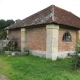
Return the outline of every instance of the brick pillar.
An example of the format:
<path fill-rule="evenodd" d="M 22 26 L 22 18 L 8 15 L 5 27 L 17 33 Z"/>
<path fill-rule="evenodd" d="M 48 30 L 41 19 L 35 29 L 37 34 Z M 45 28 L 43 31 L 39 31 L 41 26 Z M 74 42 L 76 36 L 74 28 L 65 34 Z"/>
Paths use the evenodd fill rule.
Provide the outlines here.
<path fill-rule="evenodd" d="M 25 28 L 21 28 L 21 52 L 25 52 L 24 51 L 26 47 L 26 29 Z"/>
<path fill-rule="evenodd" d="M 77 33 L 77 40 L 80 40 L 80 30 L 78 30 Z"/>
<path fill-rule="evenodd" d="M 58 35 L 59 29 L 59 25 L 52 24 L 50 25 L 46 25 L 47 32 L 46 45 L 46 58 L 51 58 L 52 60 L 56 60 L 58 55 L 57 52 L 58 54 Z"/>

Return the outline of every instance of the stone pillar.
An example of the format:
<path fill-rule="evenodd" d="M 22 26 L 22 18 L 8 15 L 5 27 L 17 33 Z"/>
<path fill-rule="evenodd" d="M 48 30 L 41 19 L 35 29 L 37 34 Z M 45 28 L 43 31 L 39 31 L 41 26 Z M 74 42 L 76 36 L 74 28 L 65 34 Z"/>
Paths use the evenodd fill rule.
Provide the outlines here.
<path fill-rule="evenodd" d="M 7 38 L 9 38 L 9 30 L 6 30 L 7 34 Z"/>
<path fill-rule="evenodd" d="M 25 28 L 21 28 L 21 52 L 25 52 L 24 51 L 26 47 L 26 29 Z"/>
<path fill-rule="evenodd" d="M 78 30 L 77 33 L 77 40 L 80 40 L 80 30 Z"/>
<path fill-rule="evenodd" d="M 58 55 L 57 52 L 58 54 L 58 35 L 59 29 L 59 25 L 52 24 L 50 25 L 46 25 L 47 32 L 46 45 L 46 58 L 51 58 L 52 60 L 56 60 Z"/>

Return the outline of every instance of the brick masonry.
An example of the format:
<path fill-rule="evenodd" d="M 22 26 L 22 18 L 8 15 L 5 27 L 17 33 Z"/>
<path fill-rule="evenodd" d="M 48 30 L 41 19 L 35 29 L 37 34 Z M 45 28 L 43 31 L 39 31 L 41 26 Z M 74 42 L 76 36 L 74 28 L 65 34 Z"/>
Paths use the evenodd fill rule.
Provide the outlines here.
<path fill-rule="evenodd" d="M 35 50 L 46 51 L 46 34 L 47 36 L 46 32 L 47 34 L 46 29 L 46 25 L 44 25 L 40 26 L 42 25 L 31 28 L 27 28 L 26 31 L 26 48 L 28 49 Z M 59 31 L 58 44 L 58 52 L 70 51 L 74 51 L 75 50 L 76 38 L 76 34 L 77 30 L 63 28 L 59 27 Z M 21 29 L 12 29 L 14 30 L 10 30 L 9 35 L 9 39 L 16 38 L 18 39 L 18 47 L 21 48 Z M 62 40 L 63 34 L 67 31 L 71 34 L 72 40 L 71 42 L 63 42 Z"/>
<path fill-rule="evenodd" d="M 40 26 L 42 25 L 38 26 L 35 28 L 33 28 L 29 29 L 31 28 L 27 29 L 26 40 L 26 46 L 28 49 L 37 50 L 46 51 L 46 26 Z"/>
<path fill-rule="evenodd" d="M 58 50 L 59 52 L 66 51 L 71 51 L 75 50 L 76 40 L 76 32 L 78 31 L 75 30 L 62 28 L 59 28 L 59 37 L 58 46 Z M 67 31 L 71 34 L 72 40 L 69 42 L 63 42 L 62 40 L 63 34 Z"/>
<path fill-rule="evenodd" d="M 9 35 L 8 35 L 10 40 L 13 40 L 11 39 L 16 38 L 18 41 L 18 47 L 21 48 L 21 30 L 19 29 L 14 29 L 9 31 Z"/>

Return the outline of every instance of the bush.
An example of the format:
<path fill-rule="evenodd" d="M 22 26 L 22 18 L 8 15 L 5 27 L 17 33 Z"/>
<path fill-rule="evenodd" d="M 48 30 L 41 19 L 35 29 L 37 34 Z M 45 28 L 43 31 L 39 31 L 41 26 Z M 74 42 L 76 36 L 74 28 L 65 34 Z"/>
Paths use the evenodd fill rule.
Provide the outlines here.
<path fill-rule="evenodd" d="M 5 48 L 4 46 L 2 50 L 5 51 L 9 51 L 9 46 L 5 46 Z"/>
<path fill-rule="evenodd" d="M 15 50 L 21 52 L 21 49 L 20 48 L 16 48 Z"/>
<path fill-rule="evenodd" d="M 76 69 L 80 68 L 80 56 L 76 54 L 72 56 L 72 69 Z"/>
<path fill-rule="evenodd" d="M 0 51 L 0 55 L 4 55 L 5 52 L 1 50 Z"/>
<path fill-rule="evenodd" d="M 5 30 L 1 30 L 3 31 L 0 31 L 0 40 L 4 39 L 8 38 L 7 37 L 6 38 L 7 34 Z"/>
<path fill-rule="evenodd" d="M 80 54 L 79 56 L 80 50 L 80 41 L 78 41 L 76 45 L 76 48 L 75 53 L 72 57 L 72 69 L 76 69 L 80 68 Z"/>
<path fill-rule="evenodd" d="M 12 41 L 11 39 L 5 47 L 3 47 L 4 52 L 5 51 L 13 51 L 17 50 L 20 51 L 20 49 L 18 49 L 18 41 L 16 39 L 12 39 Z"/>
<path fill-rule="evenodd" d="M 29 54 L 29 50 L 28 50 L 23 51 L 28 53 L 26 54 Z"/>

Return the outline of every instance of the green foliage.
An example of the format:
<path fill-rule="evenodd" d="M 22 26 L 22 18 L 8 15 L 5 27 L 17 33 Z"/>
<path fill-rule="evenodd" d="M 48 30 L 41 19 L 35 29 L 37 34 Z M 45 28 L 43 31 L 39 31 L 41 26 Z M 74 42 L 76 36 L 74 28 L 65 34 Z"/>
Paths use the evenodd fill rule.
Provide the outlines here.
<path fill-rule="evenodd" d="M 5 27 L 7 27 L 15 23 L 15 21 L 11 19 L 12 20 L 7 20 L 5 24 Z"/>
<path fill-rule="evenodd" d="M 23 52 L 27 52 L 29 55 L 29 50 L 26 50 Z"/>
<path fill-rule="evenodd" d="M 3 31 L 0 31 L 0 40 L 6 39 L 7 34 L 5 30 L 1 30 Z"/>
<path fill-rule="evenodd" d="M 9 42 L 7 45 L 8 46 L 3 47 L 3 50 L 6 51 L 14 51 L 19 50 L 20 51 L 18 48 L 18 43 L 16 39 L 14 39 L 10 41 Z"/>
<path fill-rule="evenodd" d="M 0 50 L 0 55 L 4 55 L 4 51 Z"/>
<path fill-rule="evenodd" d="M 9 46 L 8 45 L 2 48 L 4 49 L 1 50 L 5 51 L 9 51 Z"/>
<path fill-rule="evenodd" d="M 75 69 L 73 70 L 80 68 L 80 56 L 76 54 L 72 56 L 72 69 Z"/>
<path fill-rule="evenodd" d="M 73 70 L 80 68 L 80 54 L 79 56 L 80 50 L 80 41 L 78 41 L 76 45 L 76 52 L 75 53 L 72 57 L 72 69 L 75 69 Z"/>
<path fill-rule="evenodd" d="M 0 22 L 0 31 L 5 28 L 15 23 L 20 21 L 20 19 L 15 20 L 15 21 L 11 19 L 7 20 L 1 19 Z"/>
<path fill-rule="evenodd" d="M 0 21 L 0 30 L 1 30 L 7 26 L 5 25 L 6 23 L 6 21 L 2 19 Z"/>
<path fill-rule="evenodd" d="M 57 61 L 61 61 L 63 59 L 58 57 L 57 56 Z"/>
<path fill-rule="evenodd" d="M 67 56 L 70 57 L 71 55 L 69 52 Z"/>
<path fill-rule="evenodd" d="M 19 22 L 20 21 L 22 20 L 18 19 L 14 21 L 16 22 L 15 23 Z"/>
<path fill-rule="evenodd" d="M 20 48 L 16 48 L 15 50 L 21 52 L 21 49 Z"/>
<path fill-rule="evenodd" d="M 11 24 L 15 23 L 15 21 L 11 19 L 12 20 L 5 20 L 1 19 L 0 22 L 0 31 L 5 28 L 11 25 Z"/>

